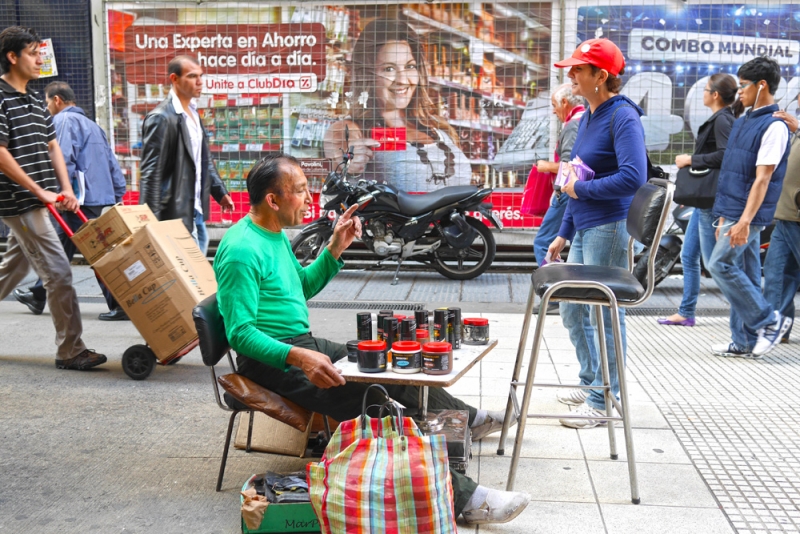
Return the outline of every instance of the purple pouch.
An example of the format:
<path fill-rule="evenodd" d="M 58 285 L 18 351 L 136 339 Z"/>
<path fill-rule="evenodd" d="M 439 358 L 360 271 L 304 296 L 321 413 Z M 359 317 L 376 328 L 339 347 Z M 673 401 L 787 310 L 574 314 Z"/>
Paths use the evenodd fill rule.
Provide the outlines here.
<path fill-rule="evenodd" d="M 582 181 L 587 181 L 593 179 L 595 172 L 584 163 L 573 160 L 571 164 L 576 173 L 578 179 Z M 561 161 L 559 164 L 558 172 L 554 184 L 560 188 L 564 186 L 569 180 L 569 171 L 566 162 Z"/>

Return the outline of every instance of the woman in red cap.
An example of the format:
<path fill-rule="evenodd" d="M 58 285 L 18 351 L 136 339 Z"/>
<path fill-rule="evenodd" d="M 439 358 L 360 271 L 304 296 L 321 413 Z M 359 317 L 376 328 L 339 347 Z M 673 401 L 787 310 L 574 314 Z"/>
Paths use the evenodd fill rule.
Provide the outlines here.
<path fill-rule="evenodd" d="M 571 57 L 554 65 L 559 68 L 570 68 L 568 75 L 573 93 L 588 100 L 588 109 L 582 117 L 571 158 L 582 162 L 594 171 L 594 178 L 581 182 L 570 166 L 570 178 L 561 190 L 570 197 L 558 236 L 549 247 L 551 257 L 559 256 L 567 241 L 571 241 L 568 262 L 602 266 L 628 268 L 627 251 L 629 236 L 626 229 L 626 219 L 632 198 L 638 188 L 646 182 L 648 169 L 643 127 L 640 120 L 643 110 L 628 98 L 619 94 L 622 84 L 619 76 L 623 74 L 625 63 L 622 53 L 616 45 L 607 39 L 591 39 L 580 44 Z M 560 303 L 560 313 L 581 366 L 579 377 L 582 385 L 603 386 L 599 362 L 595 316 L 586 305 Z M 576 413 L 588 416 L 604 416 L 606 407 L 602 390 L 567 389 L 557 395 L 562 403 L 579 406 Z M 610 311 L 604 307 L 604 326 L 612 393 L 618 396 L 619 386 Z M 561 424 L 574 428 L 590 428 L 606 422 L 590 419 L 562 419 Z M 622 332 L 623 354 L 626 344 L 624 309 L 619 309 L 619 316 Z"/>

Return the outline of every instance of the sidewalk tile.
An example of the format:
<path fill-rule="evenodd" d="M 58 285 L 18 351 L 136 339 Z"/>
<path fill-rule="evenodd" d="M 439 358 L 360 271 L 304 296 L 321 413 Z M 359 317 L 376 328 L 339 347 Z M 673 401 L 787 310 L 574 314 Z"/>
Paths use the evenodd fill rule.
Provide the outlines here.
<path fill-rule="evenodd" d="M 643 504 L 637 506 L 631 505 L 602 504 L 601 508 L 608 532 L 616 534 L 640 534 L 644 531 L 648 534 L 729 534 L 734 532 L 721 510 L 709 509 L 651 506 Z"/>
<path fill-rule="evenodd" d="M 594 503 L 595 499 L 585 462 L 581 460 L 532 459 L 520 457 L 515 482 L 515 490 L 528 492 L 533 500 L 579 503 Z M 482 485 L 493 488 L 505 489 L 510 467 L 510 457 L 481 457 L 480 461 L 478 482 Z"/>

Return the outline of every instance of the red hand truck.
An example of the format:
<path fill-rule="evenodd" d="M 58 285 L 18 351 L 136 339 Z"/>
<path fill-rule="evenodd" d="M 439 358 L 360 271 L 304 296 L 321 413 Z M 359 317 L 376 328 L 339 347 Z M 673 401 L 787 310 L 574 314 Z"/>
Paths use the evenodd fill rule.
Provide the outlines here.
<path fill-rule="evenodd" d="M 176 363 L 185 355 L 196 347 L 200 341 L 196 339 L 175 353 L 162 360 L 158 359 L 150 347 L 146 344 L 138 344 L 130 346 L 122 355 L 122 366 L 125 374 L 134 380 L 144 380 L 151 374 L 156 365 L 172 365 Z M 74 234 L 72 230 L 53 204 L 46 204 L 48 209 L 68 237 L 72 238 Z M 84 224 L 88 219 L 79 208 L 75 213 Z M 59 202 L 65 199 L 63 195 L 58 195 L 57 200 Z M 103 281 L 95 270 L 95 275 L 99 282 Z"/>

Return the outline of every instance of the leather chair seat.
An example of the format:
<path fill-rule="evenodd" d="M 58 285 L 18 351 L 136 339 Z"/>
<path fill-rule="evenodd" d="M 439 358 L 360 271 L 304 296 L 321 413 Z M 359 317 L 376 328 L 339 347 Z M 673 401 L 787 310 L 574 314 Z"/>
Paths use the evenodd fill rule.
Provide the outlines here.
<path fill-rule="evenodd" d="M 479 188 L 472 186 L 450 186 L 430 193 L 413 195 L 405 192 L 399 192 L 397 196 L 400 209 L 405 214 L 414 216 L 422 214 L 458 201 L 468 197 L 477 192 Z"/>
<path fill-rule="evenodd" d="M 242 375 L 232 373 L 218 377 L 218 382 L 226 392 L 225 401 L 232 409 L 245 410 L 257 410 L 304 433 L 311 418 L 312 413 L 289 400 L 259 385 Z M 234 402 L 232 406 L 229 400 L 229 395 Z"/>
<path fill-rule="evenodd" d="M 564 264 L 553 264 L 536 270 L 532 276 L 532 281 L 536 294 L 541 297 L 546 291 L 556 283 L 565 281 L 588 282 L 600 282 L 611 289 L 619 303 L 636 301 L 644 295 L 646 291 L 637 278 L 625 268 L 611 267 L 566 263 Z M 607 301 L 607 297 L 600 290 L 574 287 L 566 287 L 556 291 L 551 298 L 576 299 Z"/>

